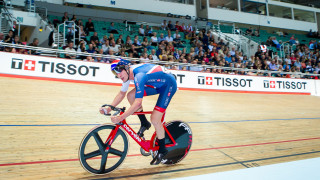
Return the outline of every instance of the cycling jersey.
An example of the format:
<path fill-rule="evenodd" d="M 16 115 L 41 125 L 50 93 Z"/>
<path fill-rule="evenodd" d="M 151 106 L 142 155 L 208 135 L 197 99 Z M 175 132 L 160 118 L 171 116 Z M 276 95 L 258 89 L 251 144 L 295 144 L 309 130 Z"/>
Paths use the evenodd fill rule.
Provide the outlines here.
<path fill-rule="evenodd" d="M 161 112 L 164 112 L 169 104 L 173 95 L 176 93 L 177 87 L 176 81 L 173 75 L 168 73 L 164 67 L 158 65 L 150 64 L 141 64 L 137 65 L 130 66 L 133 70 L 135 87 L 136 89 L 135 98 L 143 98 L 143 96 L 147 96 L 152 95 L 159 94 L 159 96 L 155 109 Z M 122 84 L 121 91 L 126 92 L 128 89 L 130 82 L 128 81 Z"/>

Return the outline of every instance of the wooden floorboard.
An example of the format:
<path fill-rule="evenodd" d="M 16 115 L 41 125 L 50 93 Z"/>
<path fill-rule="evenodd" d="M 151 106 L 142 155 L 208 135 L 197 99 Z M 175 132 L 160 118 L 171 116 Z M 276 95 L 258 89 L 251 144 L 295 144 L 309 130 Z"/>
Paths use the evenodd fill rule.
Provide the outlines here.
<path fill-rule="evenodd" d="M 128 155 L 123 164 L 116 170 L 109 174 L 100 176 L 90 174 L 82 168 L 78 160 L 78 149 L 84 135 L 96 125 L 111 122 L 108 118 L 99 114 L 98 109 L 102 104 L 110 103 L 119 90 L 119 86 L 111 86 L 48 81 L 0 77 L 0 123 L 1 127 L 0 136 L 0 179 L 97 179 L 106 178 L 121 179 L 125 178 L 154 179 L 162 179 L 191 176 L 279 163 L 311 158 L 320 157 L 320 98 L 315 96 L 295 95 L 281 95 L 203 92 L 179 90 L 174 97 L 167 111 L 166 121 L 181 120 L 188 122 L 192 129 L 193 135 L 193 142 L 191 150 L 187 157 L 179 164 L 172 166 L 150 166 L 151 157 L 141 157 L 138 145 L 131 138 Z M 143 104 L 145 110 L 152 110 L 158 96 L 144 97 Z M 139 129 L 138 117 L 130 117 L 127 121 L 135 131 Z M 146 134 L 147 139 L 151 136 L 154 130 L 152 127 Z M 128 106 L 126 99 L 121 105 Z"/>

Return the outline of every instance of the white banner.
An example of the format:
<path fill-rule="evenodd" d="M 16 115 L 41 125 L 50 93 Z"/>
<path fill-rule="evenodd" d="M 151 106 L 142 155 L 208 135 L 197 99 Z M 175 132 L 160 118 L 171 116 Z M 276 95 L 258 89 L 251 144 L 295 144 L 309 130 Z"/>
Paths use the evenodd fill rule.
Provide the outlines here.
<path fill-rule="evenodd" d="M 110 71 L 110 64 L 87 62 L 57 58 L 27 55 L 0 52 L 1 61 L 0 62 L 0 73 L 5 74 L 21 75 L 28 76 L 63 79 L 87 81 L 94 82 L 117 83 L 121 83 L 121 80 L 117 79 Z M 280 78 L 276 78 L 252 76 L 245 76 L 209 73 L 204 73 L 185 71 L 170 71 L 176 76 L 178 87 L 183 88 L 188 88 L 208 90 L 242 91 L 268 93 L 302 93 L 314 95 L 319 95 L 320 89 L 320 80 Z"/>

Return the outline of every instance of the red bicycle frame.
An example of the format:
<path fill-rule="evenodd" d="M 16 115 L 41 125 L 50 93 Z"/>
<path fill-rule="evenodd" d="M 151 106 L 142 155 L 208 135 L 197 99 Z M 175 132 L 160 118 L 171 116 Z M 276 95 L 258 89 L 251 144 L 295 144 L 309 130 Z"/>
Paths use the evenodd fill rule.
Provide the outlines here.
<path fill-rule="evenodd" d="M 154 139 L 156 138 L 156 133 L 155 131 L 150 140 L 145 140 L 139 137 L 133 129 L 127 124 L 126 119 L 125 119 L 116 125 L 115 129 L 113 129 L 109 135 L 109 136 L 106 141 L 107 145 L 106 151 L 107 150 L 108 150 L 112 143 L 116 135 L 119 128 L 120 127 L 128 133 L 141 147 L 142 148 L 147 152 L 151 151 L 149 150 L 156 151 L 160 148 L 157 146 L 153 146 Z M 168 135 L 170 139 L 172 142 L 172 144 L 166 144 L 166 147 L 171 147 L 176 145 L 176 143 L 166 127 L 164 121 L 165 113 L 164 113 L 161 120 L 162 123 L 165 131 Z M 153 112 L 151 111 L 148 111 L 144 112 L 136 112 L 132 115 L 152 114 L 151 113 Z M 122 112 L 119 114 L 121 115 L 124 113 Z"/>

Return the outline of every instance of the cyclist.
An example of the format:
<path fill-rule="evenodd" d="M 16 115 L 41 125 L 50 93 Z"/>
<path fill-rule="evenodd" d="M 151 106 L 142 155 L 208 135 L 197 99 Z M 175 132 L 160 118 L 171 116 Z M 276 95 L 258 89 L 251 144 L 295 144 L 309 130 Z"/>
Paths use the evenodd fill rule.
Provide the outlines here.
<path fill-rule="evenodd" d="M 127 96 L 128 100 L 131 105 L 129 109 L 124 113 L 119 116 L 110 117 L 113 123 L 118 123 L 124 119 L 131 115 L 135 112 L 142 109 L 142 104 L 143 96 L 147 96 L 152 95 L 159 94 L 159 96 L 155 107 L 151 115 L 151 121 L 155 128 L 157 136 L 159 140 L 159 150 L 157 154 L 154 158 L 150 163 L 151 165 L 155 165 L 159 164 L 164 157 L 168 152 L 165 147 L 165 132 L 161 122 L 161 119 L 165 111 L 177 89 L 176 81 L 173 75 L 166 72 L 165 68 L 161 66 L 152 64 L 139 64 L 130 66 L 130 62 L 126 60 L 120 59 L 121 60 L 116 60 L 112 63 L 111 68 L 112 72 L 120 79 L 124 82 L 123 83 L 120 91 L 114 99 L 111 105 L 116 106 L 123 100 L 129 87 L 130 81 L 134 81 L 135 88 L 130 91 Z M 145 130 L 149 129 L 151 125 L 146 119 L 145 115 L 138 115 L 141 122 L 141 126 L 137 134 L 142 137 Z M 108 108 L 106 109 L 100 109 L 100 113 L 108 113 L 112 110 Z"/>

